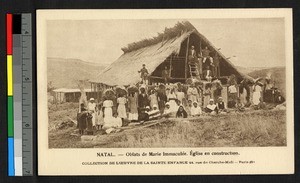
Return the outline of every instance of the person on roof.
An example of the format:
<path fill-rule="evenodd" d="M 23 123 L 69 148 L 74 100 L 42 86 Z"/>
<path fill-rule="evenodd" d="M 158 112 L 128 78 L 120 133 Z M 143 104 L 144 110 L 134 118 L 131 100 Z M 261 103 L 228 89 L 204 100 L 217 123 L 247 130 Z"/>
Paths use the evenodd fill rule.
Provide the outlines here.
<path fill-rule="evenodd" d="M 197 56 L 194 46 L 192 45 L 189 50 L 188 52 L 188 56 L 189 62 L 195 62 L 195 61 L 197 58 Z"/>
<path fill-rule="evenodd" d="M 213 75 L 212 71 L 211 71 L 209 66 L 207 64 L 206 69 L 207 70 L 204 70 L 203 74 L 203 78 L 204 78 L 209 82 L 211 82 L 213 77 Z"/>
<path fill-rule="evenodd" d="M 142 65 L 142 69 L 137 72 L 141 74 L 140 76 L 141 76 L 142 83 L 147 85 L 148 83 L 148 75 L 149 73 L 147 69 L 146 70 L 146 66 L 145 64 Z"/>
<path fill-rule="evenodd" d="M 202 51 L 201 50 L 203 59 L 202 61 L 204 65 L 204 68 L 208 67 L 207 66 L 211 67 L 213 64 L 213 59 L 210 55 L 210 51 L 211 52 L 208 48 L 207 45 L 204 50 L 203 48 Z"/>
<path fill-rule="evenodd" d="M 170 78 L 170 71 L 166 65 L 164 69 L 162 72 L 162 77 L 164 81 L 164 84 L 169 84 Z"/>

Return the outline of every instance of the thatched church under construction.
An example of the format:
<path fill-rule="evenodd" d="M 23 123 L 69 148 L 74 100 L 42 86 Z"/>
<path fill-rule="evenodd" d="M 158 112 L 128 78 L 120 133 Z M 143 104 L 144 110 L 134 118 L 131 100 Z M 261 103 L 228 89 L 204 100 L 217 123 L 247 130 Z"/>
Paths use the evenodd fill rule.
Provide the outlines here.
<path fill-rule="evenodd" d="M 190 22 L 187 21 L 183 22 L 179 22 L 172 28 L 166 28 L 164 32 L 151 39 L 145 39 L 138 42 L 131 43 L 126 47 L 122 48 L 123 54 L 94 79 L 91 82 L 92 88 L 97 89 L 95 88 L 106 86 L 110 87 L 117 86 L 126 86 L 140 82 L 141 78 L 138 72 L 144 63 L 149 73 L 149 83 L 156 83 L 163 82 L 162 71 L 166 66 L 170 69 L 170 82 L 180 82 L 184 83 L 191 75 L 188 63 L 188 50 L 192 44 L 197 52 L 206 47 L 215 55 L 218 55 L 220 72 L 219 74 L 219 78 L 227 78 L 231 75 L 234 74 L 239 81 L 248 76 L 241 73 L 235 67 L 210 41 L 197 31 L 193 25 Z"/>

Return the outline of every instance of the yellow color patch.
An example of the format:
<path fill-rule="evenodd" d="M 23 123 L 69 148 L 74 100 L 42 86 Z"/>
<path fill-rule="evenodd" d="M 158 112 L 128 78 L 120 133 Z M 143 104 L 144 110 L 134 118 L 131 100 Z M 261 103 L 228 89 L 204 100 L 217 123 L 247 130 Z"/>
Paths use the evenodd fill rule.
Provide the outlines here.
<path fill-rule="evenodd" d="M 13 94 L 13 70 L 12 59 L 12 55 L 7 55 L 7 88 L 8 96 L 12 96 Z"/>

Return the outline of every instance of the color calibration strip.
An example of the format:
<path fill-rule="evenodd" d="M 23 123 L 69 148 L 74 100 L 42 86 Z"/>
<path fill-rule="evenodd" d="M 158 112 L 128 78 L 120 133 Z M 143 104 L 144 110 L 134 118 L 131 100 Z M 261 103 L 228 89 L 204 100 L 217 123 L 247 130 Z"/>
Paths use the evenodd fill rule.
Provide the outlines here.
<path fill-rule="evenodd" d="M 8 97 L 7 101 L 8 113 L 8 176 L 15 176 L 32 175 L 32 97 L 32 55 L 32 48 L 31 25 L 31 14 L 7 14 L 6 18 L 7 20 L 7 93 Z"/>

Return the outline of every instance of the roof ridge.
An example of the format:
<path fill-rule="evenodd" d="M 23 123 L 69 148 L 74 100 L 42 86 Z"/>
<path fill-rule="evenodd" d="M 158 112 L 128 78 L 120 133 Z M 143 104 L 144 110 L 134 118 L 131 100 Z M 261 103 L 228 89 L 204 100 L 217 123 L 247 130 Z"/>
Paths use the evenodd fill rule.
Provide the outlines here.
<path fill-rule="evenodd" d="M 128 53 L 136 50 L 150 46 L 166 40 L 169 40 L 175 37 L 177 37 L 183 34 L 183 32 L 186 32 L 194 30 L 196 28 L 188 21 L 184 21 L 180 22 L 178 21 L 173 27 L 169 28 L 165 27 L 165 29 L 162 33 L 158 33 L 158 35 L 152 38 L 146 38 L 141 40 L 137 42 L 130 43 L 126 46 L 120 49 L 125 53 Z"/>

